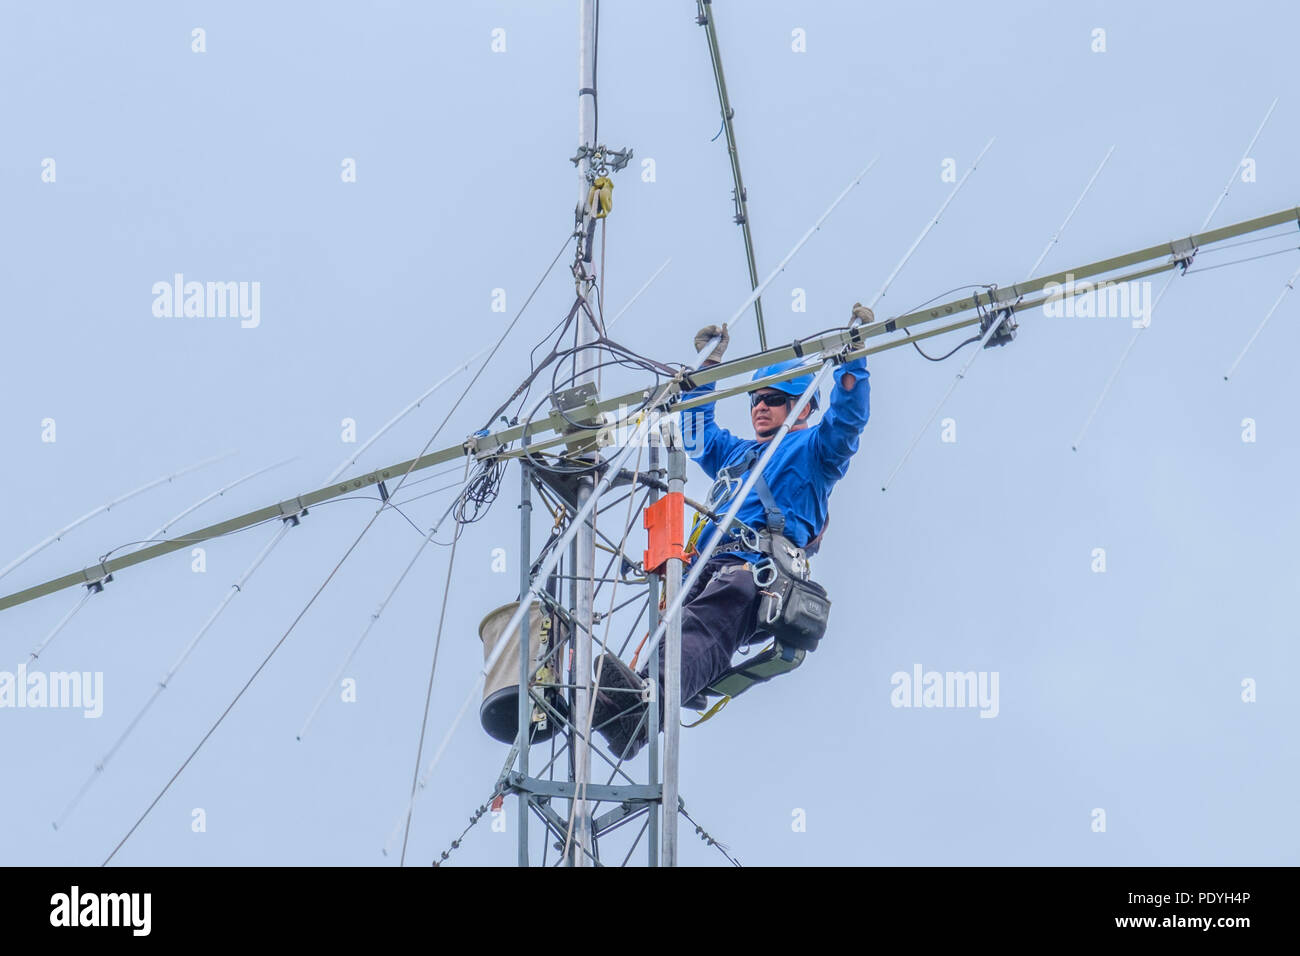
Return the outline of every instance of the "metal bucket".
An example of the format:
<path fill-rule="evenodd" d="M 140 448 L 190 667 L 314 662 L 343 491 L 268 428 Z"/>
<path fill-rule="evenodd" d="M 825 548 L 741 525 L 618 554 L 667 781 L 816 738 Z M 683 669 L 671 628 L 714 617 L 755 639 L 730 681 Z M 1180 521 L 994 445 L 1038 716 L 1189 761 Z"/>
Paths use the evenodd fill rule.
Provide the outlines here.
<path fill-rule="evenodd" d="M 518 736 L 519 676 L 519 636 L 522 626 L 515 631 L 487 676 L 484 689 L 484 698 L 480 708 L 480 721 L 488 735 L 503 743 L 513 743 Z M 534 667 L 541 654 L 554 651 L 557 641 L 561 640 L 560 628 L 553 616 L 534 603 L 528 615 L 529 655 Z M 479 635 L 483 645 L 485 664 L 492 655 L 501 639 L 503 631 L 519 607 L 518 602 L 512 602 L 489 612 L 479 625 Z M 535 743 L 549 739 L 558 730 L 556 717 L 534 702 L 532 730 L 529 739 Z M 564 698 L 554 687 L 543 690 L 543 696 L 549 705 L 562 715 L 567 714 Z"/>

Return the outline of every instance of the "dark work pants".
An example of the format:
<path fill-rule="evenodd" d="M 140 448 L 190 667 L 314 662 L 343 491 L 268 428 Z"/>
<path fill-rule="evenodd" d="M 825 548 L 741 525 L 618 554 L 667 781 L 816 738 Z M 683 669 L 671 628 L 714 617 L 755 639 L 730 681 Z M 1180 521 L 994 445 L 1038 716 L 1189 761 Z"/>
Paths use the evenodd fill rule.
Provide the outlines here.
<path fill-rule="evenodd" d="M 726 555 L 710 560 L 684 600 L 682 612 L 681 667 L 681 700 L 684 706 L 712 682 L 731 667 L 732 656 L 741 646 L 754 640 L 760 595 L 751 573 L 743 559 Z M 660 675 L 662 684 L 664 649 L 660 647 Z M 648 664 L 640 671 L 643 677 L 648 675 Z"/>

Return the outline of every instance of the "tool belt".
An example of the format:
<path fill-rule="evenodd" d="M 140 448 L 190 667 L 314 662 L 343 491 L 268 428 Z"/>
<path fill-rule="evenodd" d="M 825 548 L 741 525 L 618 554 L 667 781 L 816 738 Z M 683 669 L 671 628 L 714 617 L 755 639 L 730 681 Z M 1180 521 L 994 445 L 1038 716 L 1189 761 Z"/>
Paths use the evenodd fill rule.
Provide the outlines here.
<path fill-rule="evenodd" d="M 743 527 L 738 529 L 739 535 L 715 548 L 714 555 L 735 552 L 757 553 L 765 556 L 750 568 L 761 597 L 758 610 L 757 629 L 759 633 L 769 634 L 784 646 L 810 651 L 815 650 L 827 630 L 830 602 L 826 589 L 810 579 L 810 568 L 807 550 L 796 547 L 784 534 L 786 517 L 776 504 L 769 485 L 760 472 L 754 486 L 765 511 L 766 527 L 755 530 Z M 732 483 L 739 485 L 739 475 L 754 465 L 761 449 L 756 447 L 740 461 L 719 472 L 719 480 L 715 487 L 724 486 L 728 495 L 733 492 Z M 710 505 L 721 496 L 710 493 Z"/>
<path fill-rule="evenodd" d="M 816 650 L 827 629 L 831 602 L 825 588 L 810 579 L 810 567 L 806 553 L 782 535 L 759 529 L 715 549 L 714 555 L 740 551 L 763 554 L 763 559 L 749 566 L 760 596 L 757 617 L 757 635 L 772 635 L 782 646 L 809 651 Z"/>
<path fill-rule="evenodd" d="M 782 535 L 762 531 L 758 533 L 759 551 L 767 556 L 751 570 L 760 595 L 757 617 L 757 630 L 770 634 L 782 645 L 814 652 L 826 632 L 831 602 L 826 589 L 809 578 L 810 568 L 805 552 Z"/>

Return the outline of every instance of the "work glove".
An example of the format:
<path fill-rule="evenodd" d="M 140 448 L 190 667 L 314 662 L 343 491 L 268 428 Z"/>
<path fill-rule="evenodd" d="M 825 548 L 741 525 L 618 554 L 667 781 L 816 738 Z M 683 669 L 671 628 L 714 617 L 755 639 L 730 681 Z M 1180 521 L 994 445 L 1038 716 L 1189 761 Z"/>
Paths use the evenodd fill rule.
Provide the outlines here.
<path fill-rule="evenodd" d="M 699 330 L 694 339 L 694 344 L 697 355 L 707 345 L 710 339 L 717 338 L 721 340 L 704 360 L 705 364 L 716 364 L 720 361 L 729 343 L 729 334 L 725 326 L 710 325 Z"/>
<path fill-rule="evenodd" d="M 871 324 L 874 320 L 874 314 L 871 309 L 859 303 L 855 303 L 852 309 L 852 318 L 861 324 Z"/>

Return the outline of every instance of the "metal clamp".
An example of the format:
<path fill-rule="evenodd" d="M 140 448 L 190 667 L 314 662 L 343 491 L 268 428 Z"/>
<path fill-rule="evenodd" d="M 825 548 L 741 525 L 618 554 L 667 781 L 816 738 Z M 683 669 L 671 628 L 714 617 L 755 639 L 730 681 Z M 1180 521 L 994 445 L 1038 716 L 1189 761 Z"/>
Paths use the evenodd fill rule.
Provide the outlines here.
<path fill-rule="evenodd" d="M 300 522 L 299 518 L 308 514 L 308 509 L 303 505 L 300 498 L 296 498 L 285 501 L 279 502 L 277 506 L 280 513 L 281 520 L 290 526 L 297 526 Z"/>
<path fill-rule="evenodd" d="M 577 167 L 585 157 L 590 162 L 589 179 L 596 175 L 603 175 L 611 170 L 620 171 L 626 166 L 633 156 L 633 150 L 630 146 L 623 149 L 611 149 L 603 145 L 591 147 L 584 144 L 579 146 L 575 155 L 569 159 Z M 583 93 L 595 91 L 582 90 Z"/>
<path fill-rule="evenodd" d="M 81 572 L 82 584 L 93 593 L 97 593 L 102 590 L 102 585 L 112 580 L 112 575 L 104 559 L 101 559 L 97 567 L 91 568 L 83 568 Z"/>
<path fill-rule="evenodd" d="M 1002 290 L 995 285 L 989 288 L 989 310 L 980 309 L 980 335 L 983 336 L 992 327 L 997 326 L 990 338 L 984 343 L 984 348 L 1007 345 L 1014 340 L 1018 325 L 1013 318 L 1016 307 L 1021 297 L 1015 285 Z"/>
<path fill-rule="evenodd" d="M 476 461 L 481 461 L 494 455 L 505 445 L 498 437 L 487 429 L 482 429 L 467 438 L 462 445 L 468 455 L 473 456 Z"/>
<path fill-rule="evenodd" d="M 989 289 L 990 303 L 998 309 L 1007 308 L 1014 309 L 1023 296 L 1015 285 L 1005 288 L 1000 288 L 995 284 Z"/>
<path fill-rule="evenodd" d="M 87 582 L 84 585 L 90 593 L 99 593 L 103 591 L 104 585 L 111 582 L 113 579 L 112 573 L 108 573 L 96 580 Z"/>
<path fill-rule="evenodd" d="M 1171 255 L 1169 262 L 1182 268 L 1180 274 L 1185 274 L 1194 259 L 1198 249 L 1192 238 L 1176 239 L 1170 243 Z"/>

